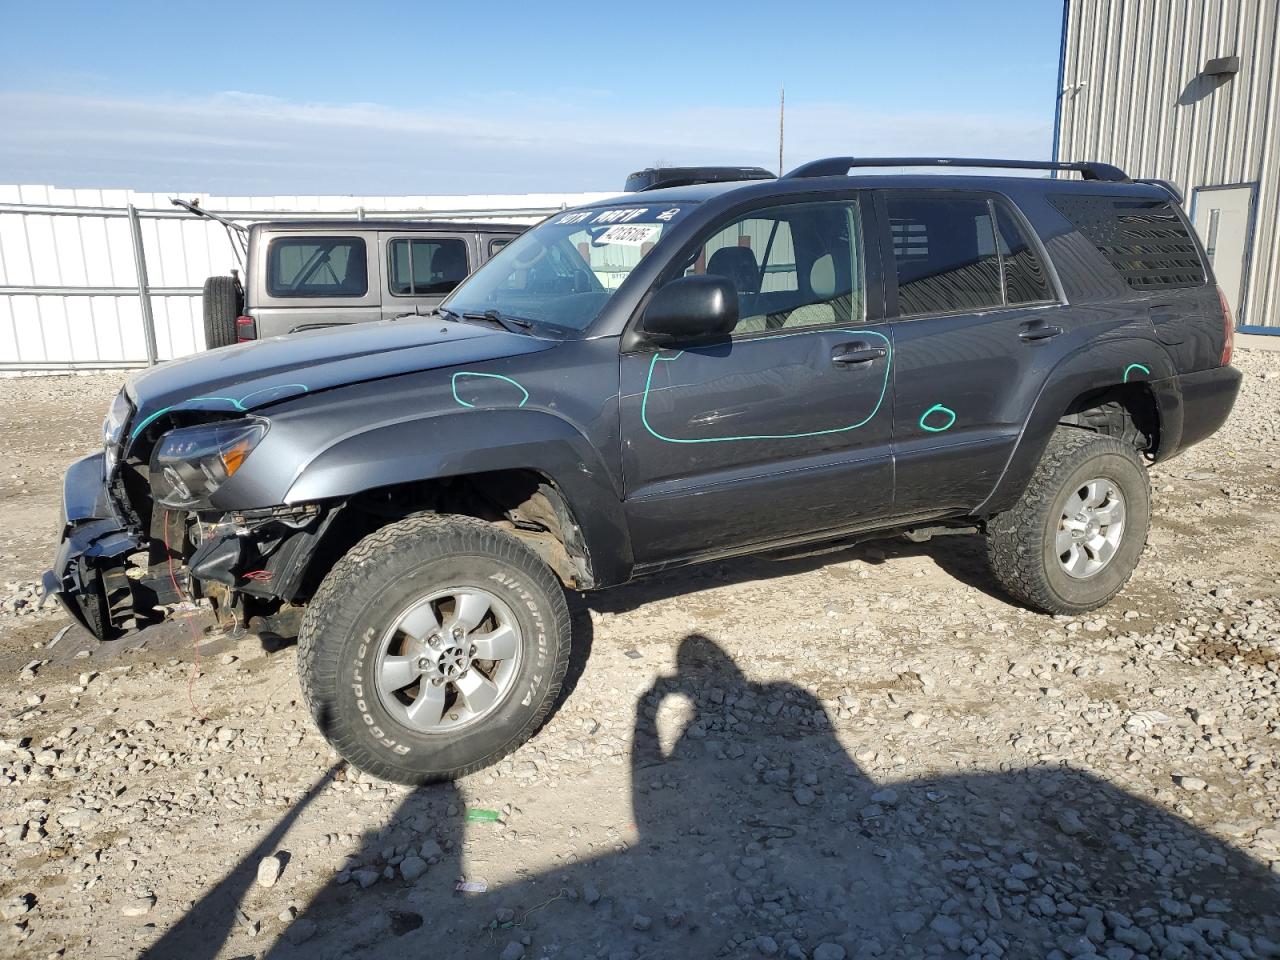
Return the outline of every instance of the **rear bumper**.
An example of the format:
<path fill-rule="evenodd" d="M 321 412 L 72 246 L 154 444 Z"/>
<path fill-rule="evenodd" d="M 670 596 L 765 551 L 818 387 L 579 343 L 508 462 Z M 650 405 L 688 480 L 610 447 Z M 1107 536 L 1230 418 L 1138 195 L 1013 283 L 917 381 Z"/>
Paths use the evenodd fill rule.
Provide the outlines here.
<path fill-rule="evenodd" d="M 152 587 L 129 575 L 128 557 L 147 548 L 146 541 L 126 528 L 115 514 L 106 484 L 103 455 L 99 453 L 74 462 L 65 475 L 62 502 L 62 529 L 51 569 L 42 574 L 43 596 L 55 595 L 71 616 L 97 638 L 105 640 L 154 617 L 154 607 L 165 600 Z"/>
<path fill-rule="evenodd" d="M 1235 367 L 1226 366 L 1182 375 L 1177 378 L 1180 394 L 1182 417 L 1182 428 L 1177 447 L 1180 451 L 1212 435 L 1225 423 L 1235 403 L 1243 376 Z"/>

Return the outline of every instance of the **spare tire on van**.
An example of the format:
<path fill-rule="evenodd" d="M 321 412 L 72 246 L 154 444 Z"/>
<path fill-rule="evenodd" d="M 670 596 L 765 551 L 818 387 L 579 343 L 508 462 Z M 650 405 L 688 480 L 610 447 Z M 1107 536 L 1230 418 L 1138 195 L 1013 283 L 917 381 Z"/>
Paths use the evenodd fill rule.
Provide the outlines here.
<path fill-rule="evenodd" d="M 221 275 L 208 277 L 203 286 L 202 296 L 204 328 L 207 350 L 237 343 L 237 319 L 243 311 L 244 297 L 238 278 L 228 275 Z"/>

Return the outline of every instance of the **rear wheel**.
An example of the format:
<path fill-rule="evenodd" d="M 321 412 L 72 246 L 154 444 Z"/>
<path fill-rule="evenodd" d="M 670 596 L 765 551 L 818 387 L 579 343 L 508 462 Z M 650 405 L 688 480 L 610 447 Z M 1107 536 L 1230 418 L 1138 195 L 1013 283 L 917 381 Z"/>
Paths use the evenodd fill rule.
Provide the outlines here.
<path fill-rule="evenodd" d="M 206 348 L 211 349 L 236 344 L 237 338 L 236 322 L 243 309 L 243 294 L 236 277 L 219 275 L 207 278 L 203 287 L 202 299 Z"/>
<path fill-rule="evenodd" d="M 1054 614 L 1076 614 L 1098 608 L 1113 598 L 1128 581 L 1144 548 L 1149 528 L 1150 492 L 1148 473 L 1134 448 L 1118 440 L 1081 429 L 1062 427 L 1055 432 L 1041 461 L 1016 506 L 989 521 L 987 531 L 988 554 L 993 572 L 1006 591 L 1026 605 Z"/>
<path fill-rule="evenodd" d="M 449 780 L 496 762 L 529 739 L 553 706 L 567 669 L 570 645 L 569 613 L 563 590 L 548 567 L 517 538 L 485 522 L 465 517 L 421 516 L 394 523 L 366 537 L 337 564 L 321 584 L 304 617 L 299 638 L 299 669 L 304 696 L 322 733 L 346 760 L 376 777 L 409 784 Z"/>

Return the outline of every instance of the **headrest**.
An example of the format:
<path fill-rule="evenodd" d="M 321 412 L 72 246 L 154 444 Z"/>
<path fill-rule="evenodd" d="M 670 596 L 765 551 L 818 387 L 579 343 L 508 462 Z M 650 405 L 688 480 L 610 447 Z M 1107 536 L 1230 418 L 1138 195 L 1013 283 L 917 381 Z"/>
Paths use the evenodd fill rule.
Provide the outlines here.
<path fill-rule="evenodd" d="M 820 257 L 814 262 L 810 272 L 809 279 L 811 291 L 817 297 L 823 300 L 832 299 L 836 293 L 836 277 L 833 257 L 829 253 Z"/>
<path fill-rule="evenodd" d="M 754 252 L 748 247 L 734 246 L 717 249 L 708 260 L 706 273 L 730 279 L 738 293 L 756 293 L 759 280 L 759 269 Z"/>

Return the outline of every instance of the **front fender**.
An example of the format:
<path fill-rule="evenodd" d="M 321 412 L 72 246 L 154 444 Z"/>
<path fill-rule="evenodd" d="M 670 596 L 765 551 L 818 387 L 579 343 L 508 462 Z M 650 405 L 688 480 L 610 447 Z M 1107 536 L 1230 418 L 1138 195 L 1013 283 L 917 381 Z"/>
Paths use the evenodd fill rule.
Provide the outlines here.
<path fill-rule="evenodd" d="M 547 476 L 562 493 L 582 533 L 597 586 L 621 582 L 630 577 L 631 549 L 617 482 L 587 438 L 565 420 L 540 410 L 530 409 L 468 410 L 381 424 L 338 438 L 300 467 L 284 498 L 286 505 L 343 498 L 368 490 L 408 482 L 511 469 L 535 470 Z"/>
<path fill-rule="evenodd" d="M 1183 411 L 1175 368 L 1167 351 L 1156 341 L 1138 337 L 1124 337 L 1091 342 L 1063 358 L 1052 370 L 1042 386 L 1021 429 L 1018 439 L 993 493 L 974 513 L 984 517 L 1006 510 L 1017 501 L 1043 455 L 1051 436 L 1072 402 L 1086 393 L 1134 382 L 1148 382 L 1155 398 L 1160 420 L 1160 433 L 1157 457 L 1178 447 L 1182 431 Z"/>

